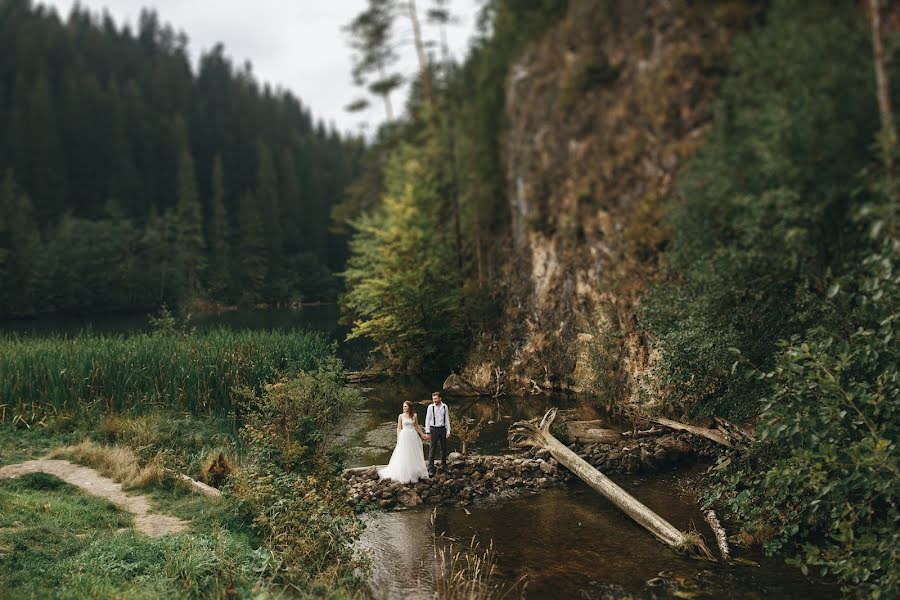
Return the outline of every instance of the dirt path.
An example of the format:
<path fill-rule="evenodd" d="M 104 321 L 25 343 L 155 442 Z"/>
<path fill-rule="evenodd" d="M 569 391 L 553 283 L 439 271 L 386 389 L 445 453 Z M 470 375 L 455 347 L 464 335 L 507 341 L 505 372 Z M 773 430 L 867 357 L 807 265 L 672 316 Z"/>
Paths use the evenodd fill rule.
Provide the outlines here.
<path fill-rule="evenodd" d="M 152 537 L 181 532 L 187 529 L 189 523 L 175 517 L 152 513 L 148 496 L 141 495 L 126 495 L 120 484 L 100 475 L 93 469 L 75 464 L 65 460 L 42 459 L 29 461 L 0 468 L 0 479 L 13 478 L 32 473 L 42 472 L 54 476 L 91 494 L 108 500 L 121 509 L 134 514 L 134 527 L 138 531 Z"/>

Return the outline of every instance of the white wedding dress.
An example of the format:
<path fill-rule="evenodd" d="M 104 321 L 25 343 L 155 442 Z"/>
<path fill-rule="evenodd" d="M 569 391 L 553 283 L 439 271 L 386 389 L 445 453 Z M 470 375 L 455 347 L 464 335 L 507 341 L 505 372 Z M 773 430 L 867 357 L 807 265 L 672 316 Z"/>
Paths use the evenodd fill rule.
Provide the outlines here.
<path fill-rule="evenodd" d="M 402 427 L 397 438 L 397 443 L 387 466 L 378 470 L 378 474 L 381 479 L 391 479 L 404 484 L 414 482 L 420 479 L 428 478 L 428 472 L 424 457 L 423 445 L 417 431 L 413 420 L 402 416 Z"/>

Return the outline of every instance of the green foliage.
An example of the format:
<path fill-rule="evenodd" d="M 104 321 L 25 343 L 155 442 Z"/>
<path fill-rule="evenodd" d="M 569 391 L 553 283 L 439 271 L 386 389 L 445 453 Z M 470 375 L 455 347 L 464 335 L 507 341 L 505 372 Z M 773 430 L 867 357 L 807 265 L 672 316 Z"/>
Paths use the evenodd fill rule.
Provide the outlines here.
<path fill-rule="evenodd" d="M 4 282 L 0 290 L 0 306 L 9 306 L 13 310 L 25 314 L 30 313 L 29 299 L 36 289 L 35 272 L 31 269 L 40 250 L 40 238 L 30 198 L 18 187 L 11 171 L 7 171 L 0 183 L 0 281 Z"/>
<path fill-rule="evenodd" d="M 457 359 L 462 348 L 462 296 L 460 275 L 455 263 L 451 232 L 441 217 L 445 198 L 440 195 L 440 171 L 436 168 L 435 145 L 421 147 L 403 145 L 394 152 L 388 163 L 385 178 L 386 191 L 380 206 L 353 222 L 357 232 L 351 242 L 352 255 L 344 274 L 348 293 L 342 299 L 344 312 L 353 320 L 353 328 L 347 338 L 368 337 L 376 343 L 376 350 L 389 368 L 404 370 L 417 370 L 427 366 L 447 366 Z"/>
<path fill-rule="evenodd" d="M 757 412 L 756 399 L 764 392 L 762 382 L 731 371 L 734 347 L 761 370 L 773 367 L 777 340 L 803 331 L 829 318 L 829 308 L 821 299 L 831 273 L 841 269 L 844 249 L 853 244 L 855 234 L 846 219 L 859 172 L 869 159 L 868 149 L 877 127 L 868 31 L 850 6 L 788 1 L 775 2 L 767 13 L 766 25 L 739 39 L 734 46 L 731 76 L 723 84 L 721 105 L 710 142 L 684 173 L 679 191 L 683 200 L 669 210 L 674 239 L 666 255 L 669 267 L 666 280 L 642 302 L 640 317 L 662 354 L 655 371 L 663 388 L 671 390 L 670 402 L 686 410 L 742 418 Z"/>
<path fill-rule="evenodd" d="M 345 385 L 342 364 L 337 358 L 330 358 L 321 362 L 317 370 L 295 373 L 269 384 L 259 393 L 254 389 L 241 387 L 238 391 L 242 398 L 240 411 L 245 425 L 241 435 L 253 441 L 256 453 L 264 454 L 281 468 L 287 471 L 298 470 L 318 449 L 328 429 L 359 404 L 361 399 L 358 391 Z"/>
<path fill-rule="evenodd" d="M 252 549 L 248 536 L 226 529 L 227 522 L 222 507 L 212 507 L 207 499 L 192 498 L 181 502 L 180 516 L 193 519 L 191 534 L 151 538 L 120 529 L 131 527 L 131 518 L 107 502 L 91 497 L 53 477 L 37 474 L 0 483 L 0 595 L 6 598 L 134 598 L 157 597 L 198 598 L 235 596 L 249 597 L 253 588 L 259 589 L 258 576 L 266 569 L 265 554 Z"/>
<path fill-rule="evenodd" d="M 897 447 L 900 431 L 900 347 L 896 342 L 900 320 L 900 278 L 895 269 L 900 253 L 898 241 L 879 232 L 876 247 L 862 259 L 860 269 L 835 281 L 828 293 L 855 329 L 847 338 L 819 326 L 781 343 L 777 363 L 771 371 L 750 371 L 771 389 L 760 416 L 760 443 L 736 464 L 719 463 L 717 484 L 709 493 L 710 499 L 719 499 L 752 530 L 762 531 L 768 553 L 802 547 L 792 562 L 834 576 L 870 597 L 895 597 L 900 591 L 898 572 L 900 476 Z"/>
<path fill-rule="evenodd" d="M 252 306 L 263 300 L 264 286 L 268 268 L 263 224 L 255 208 L 255 199 L 250 193 L 246 193 L 241 196 L 239 208 L 237 226 L 237 234 L 238 246 L 241 250 L 234 262 L 235 273 L 233 281 L 236 286 L 235 295 L 241 304 Z"/>
<path fill-rule="evenodd" d="M 201 279 L 206 266 L 205 243 L 203 232 L 203 216 L 196 185 L 196 176 L 193 158 L 188 150 L 182 150 L 178 172 L 178 186 L 176 210 L 175 214 L 177 227 L 175 251 L 178 270 L 178 280 L 184 282 L 186 296 L 190 298 L 196 297 L 200 293 Z"/>
<path fill-rule="evenodd" d="M 49 411 L 82 411 L 99 404 L 110 409 L 145 408 L 157 405 L 195 412 L 227 415 L 233 408 L 234 388 L 241 386 L 258 387 L 277 378 L 289 367 L 314 368 L 330 353 L 330 344 L 322 334 L 308 332 L 260 332 L 219 329 L 200 334 L 140 335 L 131 337 L 85 334 L 72 338 L 34 338 L 4 337 L 0 341 L 0 405 L 5 407 L 5 419 L 12 419 L 16 415 L 39 419 Z"/>
<path fill-rule="evenodd" d="M 348 501 L 348 489 L 335 464 L 327 458 L 323 444 L 325 434 L 351 409 L 359 405 L 361 401 L 358 391 L 345 386 L 340 360 L 324 361 L 316 371 L 300 371 L 267 387 L 258 394 L 244 389 L 242 409 L 246 422 L 240 433 L 247 447 L 247 464 L 233 478 L 229 488 L 235 499 L 238 513 L 250 521 L 252 527 L 271 551 L 277 564 L 276 581 L 307 591 L 314 596 L 341 589 L 356 590 L 361 583 L 353 571 L 363 565 L 350 544 L 361 532 L 362 527 Z"/>
<path fill-rule="evenodd" d="M 742 418 L 759 414 L 759 439 L 743 453 L 719 461 L 707 501 L 721 501 L 744 528 L 740 537 L 747 542 L 763 542 L 768 553 L 789 553 L 792 562 L 840 580 L 851 594 L 893 597 L 900 591 L 897 575 L 898 474 L 896 441 L 900 428 L 900 371 L 896 341 L 900 283 L 894 269 L 900 248 L 886 215 L 897 198 L 890 174 L 860 179 L 873 160 L 872 143 L 878 129 L 869 34 L 860 16 L 848 5 L 781 0 L 768 8 L 765 25 L 737 40 L 714 129 L 708 145 L 689 166 L 680 183 L 681 201 L 669 211 L 674 241 L 667 252 L 668 276 L 642 303 L 640 318 L 661 354 L 656 373 L 670 403 L 688 411 Z"/>
<path fill-rule="evenodd" d="M 291 95 L 259 84 L 248 67 L 236 68 L 218 45 L 200 57 L 196 74 L 192 73 L 185 38 L 145 10 L 134 29 L 125 28 L 76 6 L 64 21 L 45 7 L 27 0 L 0 1 L 0 176 L 6 182 L 0 195 L 0 213 L 16 203 L 15 254 L 4 234 L 6 216 L 0 215 L 0 263 L 4 284 L 0 290 L 0 319 L 44 313 L 144 312 L 166 301 L 173 306 L 204 299 L 234 303 L 250 288 L 253 302 L 282 303 L 296 300 L 304 292 L 290 270 L 299 255 L 313 256 L 321 269 L 336 270 L 341 265 L 341 241 L 328 238 L 330 210 L 355 172 L 362 140 L 344 138 L 313 120 L 307 108 Z M 257 255 L 256 237 L 247 249 L 229 235 L 243 220 L 240 211 L 252 211 L 265 232 L 265 287 L 241 278 L 247 270 L 229 268 L 227 256 Z M 242 194 L 252 192 L 257 202 L 241 207 Z M 281 229 L 294 235 L 289 241 L 280 234 Z"/>
<path fill-rule="evenodd" d="M 221 156 L 217 155 L 213 161 L 211 189 L 211 214 L 206 236 L 208 252 L 207 288 L 213 295 L 220 295 L 226 290 L 227 286 L 230 266 L 229 229 L 226 210 L 224 204 L 225 190 L 223 166 Z"/>

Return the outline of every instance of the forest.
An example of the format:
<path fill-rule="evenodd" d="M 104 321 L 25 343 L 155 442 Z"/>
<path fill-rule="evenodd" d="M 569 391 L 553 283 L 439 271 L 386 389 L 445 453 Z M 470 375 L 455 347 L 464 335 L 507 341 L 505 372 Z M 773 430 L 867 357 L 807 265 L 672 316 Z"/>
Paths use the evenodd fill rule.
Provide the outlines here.
<path fill-rule="evenodd" d="M 0 139 L 0 269 L 4 283 L 0 296 L 0 318 L 56 313 L 147 312 L 162 304 L 284 305 L 297 302 L 334 299 L 337 285 L 331 273 L 342 267 L 346 242 L 329 232 L 330 211 L 357 170 L 363 143 L 340 135 L 330 126 L 314 120 L 308 108 L 288 92 L 258 83 L 249 64 L 234 65 L 220 44 L 202 56 L 196 69 L 188 62 L 187 36 L 162 23 L 154 12 L 144 10 L 134 31 L 78 6 L 66 18 L 28 0 L 4 0 L 0 5 L 0 123 L 5 134 Z"/>
<path fill-rule="evenodd" d="M 219 45 L 190 66 L 186 37 L 146 10 L 134 31 L 79 7 L 65 18 L 28 0 L 0 0 L 0 318 L 155 312 L 147 329 L 136 334 L 0 335 L 0 461 L 59 458 L 96 469 L 195 527 L 192 533 L 157 539 L 119 534 L 122 519 L 86 503 L 64 527 L 40 501 L 75 502 L 60 483 L 41 475 L 1 482 L 0 517 L 0 576 L 37 595 L 68 582 L 86 596 L 402 596 L 359 551 L 361 538 L 396 567 L 392 577 L 426 578 L 439 599 L 576 594 L 606 597 L 898 597 L 900 378 L 897 100 L 900 96 L 900 6 L 881 0 L 800 0 L 488 0 L 480 6 L 466 57 L 454 60 L 446 40 L 459 8 L 451 0 L 366 0 L 340 30 L 353 61 L 347 109 L 384 108 L 384 121 L 368 139 L 340 135 L 288 92 L 257 81 L 249 64 L 235 66 Z M 408 409 L 434 402 L 433 390 L 444 389 L 461 448 L 448 469 L 408 484 L 378 475 L 398 447 Z M 311 302 L 333 303 L 341 323 L 332 332 L 192 330 L 189 314 L 234 307 L 295 308 Z M 580 483 L 591 468 L 672 513 L 690 533 L 664 548 Z M 703 547 L 695 524 L 711 511 L 737 559 L 705 562 L 684 557 L 686 547 Z M 501 540 L 465 548 L 439 531 L 449 525 Z M 187 489 L 180 475 L 215 486 L 224 502 L 210 505 Z M 519 431 L 545 440 L 545 447 L 507 455 Z M 525 522 L 547 533 L 540 546 L 511 535 Z M 61 546 L 48 551 L 39 531 L 51 525 L 65 529 Z M 341 363 L 354 339 L 363 341 L 364 364 Z M 135 558 L 125 567 L 102 558 L 119 551 Z M 81 535 L 91 520 L 101 523 L 97 539 Z M 517 484 L 536 494 L 522 499 L 512 493 Z"/>

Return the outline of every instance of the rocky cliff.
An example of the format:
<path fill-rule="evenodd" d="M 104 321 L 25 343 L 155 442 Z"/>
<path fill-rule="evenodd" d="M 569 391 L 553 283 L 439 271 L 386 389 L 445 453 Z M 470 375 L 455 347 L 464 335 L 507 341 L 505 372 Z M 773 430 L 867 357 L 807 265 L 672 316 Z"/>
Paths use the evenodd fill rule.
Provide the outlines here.
<path fill-rule="evenodd" d="M 701 146 L 713 114 L 717 87 L 727 68 L 730 38 L 758 17 L 760 3 L 639 0 L 598 1 L 572 0 L 565 18 L 526 49 L 509 70 L 506 87 L 506 131 L 503 143 L 510 221 L 502 285 L 502 316 L 497 330 L 481 340 L 464 374 L 478 386 L 497 386 L 497 379 L 511 392 L 565 387 L 595 394 L 609 405 L 646 400 L 657 395 L 640 393 L 649 381 L 644 376 L 652 359 L 634 316 L 640 297 L 658 271 L 667 236 L 662 220 L 664 202 L 674 201 L 673 187 L 681 167 Z"/>

